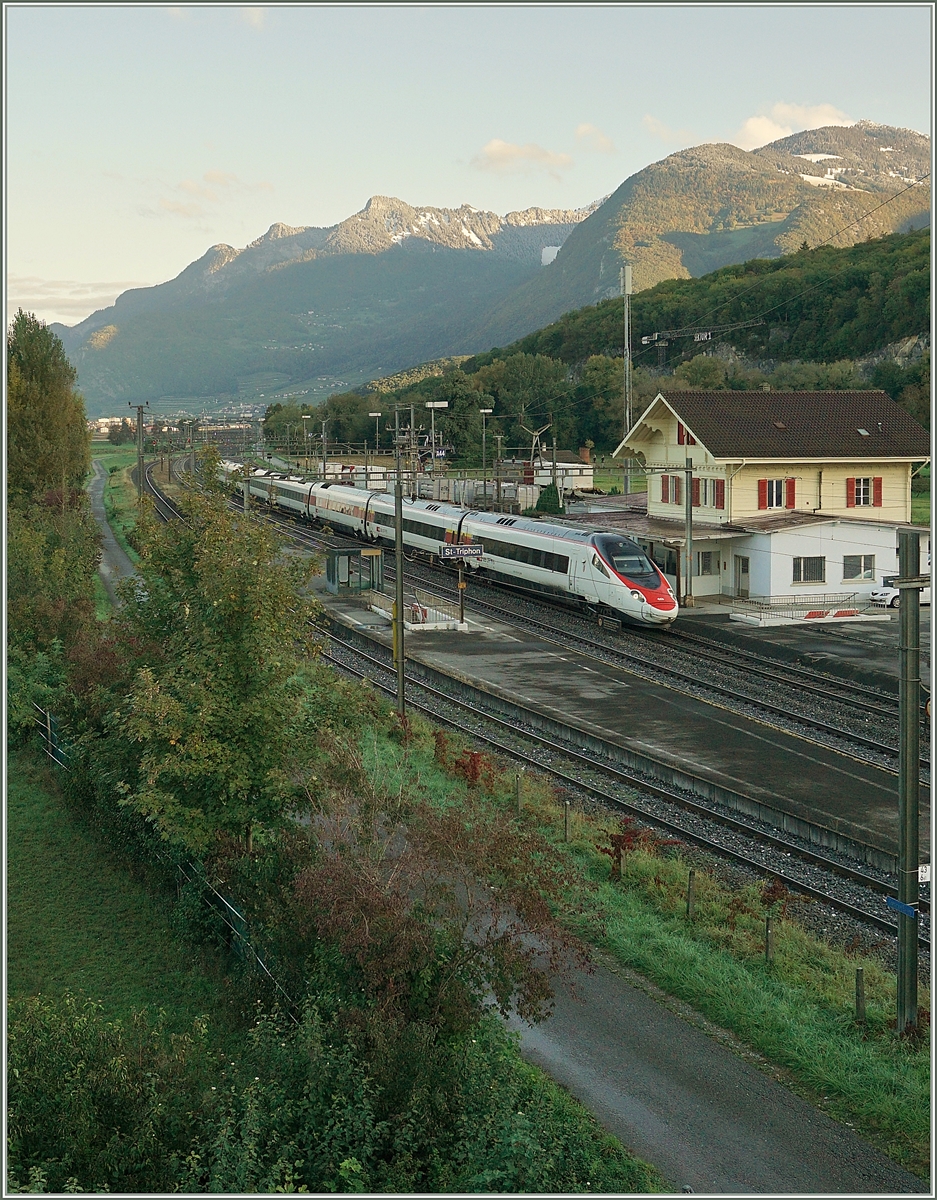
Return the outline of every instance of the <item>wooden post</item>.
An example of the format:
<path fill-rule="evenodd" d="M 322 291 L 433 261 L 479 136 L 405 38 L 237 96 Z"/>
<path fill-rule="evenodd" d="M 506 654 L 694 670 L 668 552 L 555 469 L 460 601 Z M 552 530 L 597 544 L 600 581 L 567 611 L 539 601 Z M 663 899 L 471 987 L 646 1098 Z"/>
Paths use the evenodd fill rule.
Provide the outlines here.
<path fill-rule="evenodd" d="M 520 816 L 522 809 L 521 773 L 517 771 L 515 775 L 516 791 L 516 803 L 517 815 Z"/>
<path fill-rule="evenodd" d="M 570 808 L 570 802 L 567 798 L 564 803 L 564 840 L 567 844 L 569 841 Z"/>
<path fill-rule="evenodd" d="M 864 979 L 864 968 L 860 966 L 856 968 L 855 985 L 855 1001 L 856 1021 L 860 1024 L 865 1024 L 866 1020 L 866 1003 Z"/>
<path fill-rule="evenodd" d="M 695 869 L 689 869 L 686 905 L 686 918 L 691 921 L 695 919 L 696 895 L 696 888 Z"/>
<path fill-rule="evenodd" d="M 772 917 L 766 914 L 765 923 L 765 954 L 766 962 L 772 963 L 774 955 L 774 935 Z"/>

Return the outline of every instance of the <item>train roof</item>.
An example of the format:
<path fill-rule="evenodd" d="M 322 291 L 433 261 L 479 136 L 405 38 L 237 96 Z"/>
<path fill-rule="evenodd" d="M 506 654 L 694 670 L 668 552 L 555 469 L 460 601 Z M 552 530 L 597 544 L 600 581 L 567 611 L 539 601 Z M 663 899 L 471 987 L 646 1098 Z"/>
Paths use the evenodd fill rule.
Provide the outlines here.
<path fill-rule="evenodd" d="M 610 533 L 620 537 L 625 536 L 622 532 L 602 525 L 585 528 L 581 528 L 549 522 L 539 519 L 482 511 L 442 502 L 404 497 L 404 510 L 418 510 L 438 513 L 445 519 L 456 522 L 463 516 L 470 516 L 473 522 L 492 526 L 492 532 L 502 529 L 518 532 L 527 532 L 573 542 L 587 543 L 597 533 Z M 359 499 L 366 494 L 393 504 L 393 493 L 371 489 L 358 488 L 344 483 L 327 481 L 323 483 L 307 484 L 315 491 L 328 491 L 348 499 Z M 274 476 L 272 472 L 256 472 L 284 480 L 283 476 Z"/>

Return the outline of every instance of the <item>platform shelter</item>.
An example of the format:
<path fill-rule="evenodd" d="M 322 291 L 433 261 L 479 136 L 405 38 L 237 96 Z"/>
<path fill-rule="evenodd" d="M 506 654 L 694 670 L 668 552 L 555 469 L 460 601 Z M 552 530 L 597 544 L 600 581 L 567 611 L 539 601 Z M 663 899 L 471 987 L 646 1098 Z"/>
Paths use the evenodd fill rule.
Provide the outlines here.
<path fill-rule="evenodd" d="M 371 590 L 383 591 L 383 550 L 379 548 L 350 546 L 346 547 L 331 547 L 326 550 L 326 589 L 333 594 L 356 594 Z"/>

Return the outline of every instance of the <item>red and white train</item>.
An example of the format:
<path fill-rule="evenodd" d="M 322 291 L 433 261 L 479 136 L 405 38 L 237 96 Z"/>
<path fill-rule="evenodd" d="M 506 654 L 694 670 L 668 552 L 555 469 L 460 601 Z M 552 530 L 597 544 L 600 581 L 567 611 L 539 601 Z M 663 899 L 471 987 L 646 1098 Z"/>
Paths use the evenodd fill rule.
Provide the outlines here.
<path fill-rule="evenodd" d="M 639 624 L 666 628 L 676 619 L 679 609 L 674 593 L 659 569 L 636 543 L 616 532 L 577 528 L 532 519 L 477 511 L 434 501 L 403 499 L 403 539 L 406 546 L 438 558 L 441 545 L 474 545 L 483 547 L 482 556 L 464 560 L 467 569 L 485 579 L 534 593 L 564 599 L 572 604 L 619 616 Z M 250 493 L 270 505 L 315 520 L 370 541 L 395 542 L 393 495 L 331 483 L 312 484 L 260 470 L 251 475 Z M 227 478 L 241 466 L 230 462 L 220 465 Z"/>

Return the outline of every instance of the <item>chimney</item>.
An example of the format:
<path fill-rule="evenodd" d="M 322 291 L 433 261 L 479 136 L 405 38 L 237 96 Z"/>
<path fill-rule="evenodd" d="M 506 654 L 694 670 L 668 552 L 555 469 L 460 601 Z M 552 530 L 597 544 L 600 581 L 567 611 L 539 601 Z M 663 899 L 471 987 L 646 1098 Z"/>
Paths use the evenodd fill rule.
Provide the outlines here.
<path fill-rule="evenodd" d="M 579 447 L 579 457 L 582 462 L 586 464 L 591 464 L 591 451 L 589 447 Z"/>

